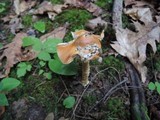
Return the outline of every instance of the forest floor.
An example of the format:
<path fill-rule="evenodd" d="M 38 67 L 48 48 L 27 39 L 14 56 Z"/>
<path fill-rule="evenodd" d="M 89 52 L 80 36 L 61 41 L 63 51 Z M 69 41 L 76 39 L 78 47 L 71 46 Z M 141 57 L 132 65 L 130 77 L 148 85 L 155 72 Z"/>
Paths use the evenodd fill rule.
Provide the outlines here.
<path fill-rule="evenodd" d="M 114 51 L 110 44 L 117 40 L 114 29 L 112 27 L 112 11 L 114 0 L 97 0 L 82 2 L 78 4 L 78 2 L 74 4 L 74 0 L 47 0 L 53 5 L 61 5 L 58 7 L 53 7 L 54 11 L 47 11 L 47 6 L 43 5 L 43 0 L 38 1 L 26 0 L 20 0 L 27 3 L 28 3 L 30 7 L 25 6 L 26 4 L 21 5 L 16 3 L 11 0 L 5 0 L 4 2 L 0 1 L 0 44 L 1 48 L 6 45 L 12 42 L 15 36 L 19 33 L 23 32 L 40 38 L 45 35 L 60 27 L 65 27 L 65 31 L 60 31 L 60 35 L 56 35 L 64 40 L 62 42 L 67 42 L 73 40 L 71 33 L 72 32 L 83 29 L 91 31 L 95 34 L 100 34 L 104 28 L 105 30 L 105 35 L 102 41 L 102 63 L 96 60 L 90 61 L 90 74 L 89 79 L 91 82 L 86 88 L 80 83 L 82 76 L 82 69 L 81 62 L 78 58 L 74 61 L 76 68 L 72 70 L 77 73 L 73 75 L 62 75 L 61 73 L 50 70 L 47 62 L 36 58 L 24 62 L 32 66 L 32 70 L 27 71 L 25 75 L 20 76 L 17 72 L 19 68 L 18 63 L 14 64 L 9 73 L 8 76 L 20 80 L 21 84 L 15 89 L 7 93 L 7 97 L 9 105 L 5 107 L 5 112 L 0 117 L 3 120 L 131 120 L 131 99 L 130 88 L 133 88 L 137 86 L 131 86 L 130 84 L 124 57 Z M 148 109 L 147 113 L 151 120 L 158 120 L 158 114 L 160 117 L 160 98 L 159 93 L 155 90 L 151 91 L 148 86 L 149 82 L 160 82 L 160 44 L 156 42 L 157 48 L 157 52 L 153 53 L 151 47 L 147 45 L 147 58 L 144 64 L 148 67 L 147 82 L 142 84 L 145 96 L 146 105 Z M 123 13 L 122 18 L 122 24 L 124 28 L 133 28 L 131 17 Z M 45 23 L 45 32 L 39 32 L 35 26 L 35 23 L 39 21 Z M 70 96 L 74 97 L 75 101 L 71 101 L 67 104 L 75 104 L 70 108 L 66 108 L 63 101 Z M 91 20 L 99 17 L 102 20 L 91 21 Z M 72 5 L 68 7 L 63 4 L 67 3 Z M 19 8 L 19 10 L 15 8 L 16 4 Z M 3 70 L 2 66 L 0 70 Z M 95 8 L 97 12 L 94 11 Z M 102 11 L 102 13 L 98 13 Z M 98 24 L 94 23 L 98 22 Z"/>

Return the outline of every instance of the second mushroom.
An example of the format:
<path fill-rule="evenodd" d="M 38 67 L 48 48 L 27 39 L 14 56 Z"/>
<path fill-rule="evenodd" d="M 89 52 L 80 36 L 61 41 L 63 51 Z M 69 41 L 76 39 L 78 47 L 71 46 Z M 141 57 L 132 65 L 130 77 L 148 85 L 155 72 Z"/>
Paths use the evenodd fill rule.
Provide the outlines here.
<path fill-rule="evenodd" d="M 102 58 L 100 56 L 102 50 L 101 49 L 101 40 L 102 40 L 104 36 L 104 32 L 102 31 L 101 35 L 96 35 L 91 33 L 91 32 L 84 30 L 80 30 L 72 33 L 73 38 L 75 39 L 67 43 L 61 43 L 57 45 L 57 53 L 60 59 L 63 64 L 68 64 L 72 62 L 77 55 L 79 55 L 81 59 L 82 63 L 82 81 L 81 81 L 83 86 L 84 86 L 88 85 L 89 81 L 88 79 L 90 72 L 90 66 L 89 61 L 92 60 L 97 59 L 101 60 Z"/>

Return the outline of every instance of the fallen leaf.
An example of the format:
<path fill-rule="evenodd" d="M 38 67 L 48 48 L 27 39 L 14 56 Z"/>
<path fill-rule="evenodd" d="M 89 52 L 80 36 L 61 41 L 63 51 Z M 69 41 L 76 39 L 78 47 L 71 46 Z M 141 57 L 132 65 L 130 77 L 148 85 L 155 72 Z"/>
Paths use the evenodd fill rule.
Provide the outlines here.
<path fill-rule="evenodd" d="M 23 12 L 27 10 L 32 8 L 34 5 L 35 7 L 36 1 L 28 0 L 27 1 L 25 0 L 14 0 L 14 3 L 15 13 L 18 15 Z"/>
<path fill-rule="evenodd" d="M 35 57 L 32 57 L 36 54 L 33 52 L 29 52 L 23 53 L 21 48 L 22 46 L 22 39 L 28 35 L 25 33 L 18 33 L 13 40 L 14 41 L 6 45 L 2 48 L 3 51 L 1 56 L 0 57 L 0 66 L 3 66 L 4 67 L 3 71 L 0 72 L 1 76 L 0 74 L 0 78 L 2 78 L 8 76 L 8 75 L 10 72 L 11 67 L 12 67 L 17 63 L 21 61 L 25 61 L 33 59 Z M 6 61 L 4 66 L 3 63 L 4 63 L 3 60 L 4 60 Z"/>
<path fill-rule="evenodd" d="M 56 4 L 58 5 L 53 5 L 51 2 L 45 1 L 41 3 L 38 9 L 37 9 L 32 13 L 35 14 L 42 14 L 47 13 L 48 15 L 51 20 L 54 20 L 55 16 L 60 13 L 61 13 L 63 9 L 67 7 L 68 6 L 64 4 L 60 5 Z"/>
<path fill-rule="evenodd" d="M 149 2 L 142 0 L 144 1 L 131 0 L 124 0 L 125 7 L 130 6 L 134 7 L 132 6 L 137 7 L 141 7 L 148 6 L 152 7 L 154 6 L 150 3 L 147 3 Z"/>
<path fill-rule="evenodd" d="M 62 27 L 59 27 L 53 30 L 53 31 L 42 36 L 40 38 L 43 42 L 48 38 L 58 38 L 63 39 L 67 31 L 68 24 L 66 24 Z"/>
<path fill-rule="evenodd" d="M 134 1 L 135 3 L 135 0 L 124 0 L 125 7 L 126 6 L 133 4 Z"/>
<path fill-rule="evenodd" d="M 150 10 L 150 8 L 134 8 L 130 9 L 124 9 L 125 14 L 129 15 L 129 16 L 133 18 L 131 19 L 137 20 L 141 20 L 143 22 L 148 22 L 153 21 L 152 18 L 152 14 Z"/>
<path fill-rule="evenodd" d="M 101 8 L 90 1 L 85 0 L 87 1 L 79 0 L 64 0 L 65 4 L 71 6 L 72 7 L 83 8 L 87 10 L 93 14 L 94 16 L 98 16 L 103 13 L 102 12 L 103 10 Z"/>
<path fill-rule="evenodd" d="M 103 26 L 107 27 L 107 22 L 101 19 L 103 18 L 100 17 L 96 17 L 98 18 L 95 18 L 91 20 L 90 19 L 86 25 L 87 27 L 93 30 L 97 27 L 100 26 L 102 27 Z"/>
<path fill-rule="evenodd" d="M 9 27 L 11 31 L 12 34 L 16 34 L 16 33 L 18 30 L 23 28 L 23 26 L 21 22 L 21 18 L 15 17 L 16 18 L 12 18 L 9 23 Z"/>
<path fill-rule="evenodd" d="M 49 113 L 45 119 L 46 120 L 54 120 L 54 113 L 52 112 L 53 113 Z"/>
<path fill-rule="evenodd" d="M 134 24 L 137 30 L 137 32 L 134 32 L 128 29 L 121 29 L 117 30 L 116 34 L 117 40 L 118 41 L 114 42 L 115 43 L 110 45 L 117 51 L 117 52 L 123 56 L 125 56 L 129 58 L 129 59 L 132 63 L 137 69 L 141 75 L 142 81 L 145 82 L 146 80 L 146 76 L 147 70 L 146 66 L 143 65 L 143 63 L 146 59 L 146 50 L 147 44 L 150 44 L 153 49 L 154 53 L 155 53 L 157 49 L 156 46 L 156 41 L 159 42 L 160 42 L 160 28 L 157 23 L 153 22 L 149 22 L 144 25 L 139 24 L 141 23 L 135 22 L 134 23 Z"/>

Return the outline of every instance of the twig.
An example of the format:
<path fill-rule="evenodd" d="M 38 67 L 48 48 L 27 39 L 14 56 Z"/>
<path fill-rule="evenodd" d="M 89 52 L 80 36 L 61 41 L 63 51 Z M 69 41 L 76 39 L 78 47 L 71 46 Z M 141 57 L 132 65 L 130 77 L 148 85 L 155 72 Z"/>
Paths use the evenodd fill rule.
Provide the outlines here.
<path fill-rule="evenodd" d="M 70 95 L 70 94 L 66 85 L 62 79 L 60 76 L 60 78 L 66 90 L 68 95 Z"/>
<path fill-rule="evenodd" d="M 103 101 L 104 103 L 106 100 L 106 98 L 110 95 L 112 94 L 110 93 L 114 93 L 112 91 L 119 86 L 126 82 L 128 80 L 125 80 L 121 81 L 121 82 L 117 84 L 108 91 L 102 99 L 101 99 L 89 110 L 88 111 L 85 115 L 85 116 L 90 112 L 99 104 Z M 118 90 L 117 88 L 116 91 Z M 120 89 L 122 89 L 121 87 Z"/>

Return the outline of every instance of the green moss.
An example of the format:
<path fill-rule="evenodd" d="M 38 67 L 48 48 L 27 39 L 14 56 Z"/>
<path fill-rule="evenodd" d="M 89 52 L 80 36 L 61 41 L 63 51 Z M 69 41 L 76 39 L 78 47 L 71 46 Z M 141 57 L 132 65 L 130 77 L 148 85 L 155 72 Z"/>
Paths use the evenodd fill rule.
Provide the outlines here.
<path fill-rule="evenodd" d="M 22 23 L 25 27 L 29 27 L 32 26 L 33 22 L 32 24 L 32 15 L 28 14 L 22 17 Z"/>
<path fill-rule="evenodd" d="M 55 17 L 55 21 L 54 22 L 57 26 L 57 24 L 59 25 L 66 24 L 64 23 L 68 22 L 70 26 L 68 30 L 69 30 L 64 39 L 64 41 L 69 41 L 73 39 L 71 35 L 71 31 L 79 30 L 80 29 L 84 29 L 84 26 L 88 20 L 89 19 L 93 18 L 92 17 L 91 13 L 87 12 L 89 11 L 78 9 L 69 9 L 71 10 L 66 10 L 62 13 Z"/>
<path fill-rule="evenodd" d="M 92 105 L 96 103 L 97 99 L 95 95 L 87 94 L 89 95 L 84 96 L 85 103 L 89 104 L 87 105 Z"/>
<path fill-rule="evenodd" d="M 129 117 L 129 110 L 128 112 L 124 106 L 123 102 L 121 98 L 112 98 L 110 99 L 109 99 L 105 107 L 106 109 L 106 114 L 104 120 L 108 120 L 109 117 L 110 120 L 115 119 L 120 119 L 124 120 Z"/>
<path fill-rule="evenodd" d="M 112 4 L 113 0 L 98 0 L 94 3 L 100 7 L 104 8 L 108 10 L 111 10 L 112 6 Z"/>
<path fill-rule="evenodd" d="M 47 0 L 49 1 L 53 4 L 63 4 L 63 0 Z"/>
<path fill-rule="evenodd" d="M 108 67 L 113 67 L 119 71 L 120 72 L 124 70 L 125 68 L 125 67 L 124 63 L 117 58 L 116 58 L 112 56 L 107 56 L 109 57 L 104 58 L 104 62 L 107 66 Z"/>

